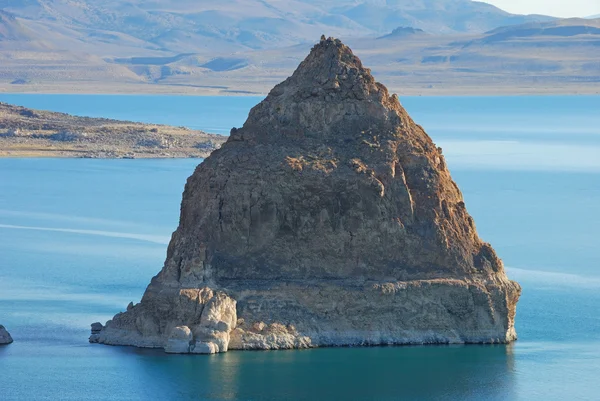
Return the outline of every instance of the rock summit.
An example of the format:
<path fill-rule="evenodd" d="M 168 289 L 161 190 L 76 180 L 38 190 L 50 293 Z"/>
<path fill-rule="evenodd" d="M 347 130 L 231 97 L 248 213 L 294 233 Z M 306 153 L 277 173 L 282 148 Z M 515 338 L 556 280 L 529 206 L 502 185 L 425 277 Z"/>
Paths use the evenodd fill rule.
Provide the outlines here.
<path fill-rule="evenodd" d="M 514 317 L 521 286 L 507 278 L 502 263 L 491 246 L 480 239 L 459 190 L 450 175 L 441 151 L 420 126 L 414 123 L 395 96 L 376 80 L 349 48 L 336 39 L 323 37 L 289 79 L 274 87 L 265 100 L 252 109 L 243 127 L 232 130 L 227 142 L 199 165 L 187 182 L 182 201 L 180 223 L 170 242 L 164 267 L 150 283 L 140 303 L 130 306 L 104 325 L 95 324 L 91 342 L 161 348 L 174 353 L 213 353 L 236 349 L 281 349 L 331 346 L 399 344 L 505 343 L 515 340 Z"/>

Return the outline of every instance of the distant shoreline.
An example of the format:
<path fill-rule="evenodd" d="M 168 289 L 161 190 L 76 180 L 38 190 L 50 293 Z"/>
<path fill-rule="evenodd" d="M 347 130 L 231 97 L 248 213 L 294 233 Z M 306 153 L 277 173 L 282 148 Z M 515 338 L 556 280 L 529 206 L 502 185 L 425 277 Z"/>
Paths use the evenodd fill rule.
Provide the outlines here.
<path fill-rule="evenodd" d="M 70 155 L 62 152 L 49 149 L 50 150 L 30 151 L 26 150 L 20 151 L 4 151 L 0 150 L 0 159 L 76 159 L 115 160 L 165 160 L 169 159 L 173 160 L 178 159 L 192 159 L 203 160 L 210 154 L 203 156 L 188 156 L 182 155 L 160 156 L 148 154 L 136 154 L 135 157 L 110 156 L 94 157 L 85 157 L 83 153 Z"/>
<path fill-rule="evenodd" d="M 268 94 L 268 90 L 244 91 L 223 90 L 206 88 L 199 88 L 191 86 L 147 85 L 136 84 L 112 85 L 81 85 L 74 91 L 72 84 L 68 85 L 14 85 L 0 82 L 0 95 L 5 94 L 66 95 L 136 95 L 159 96 L 211 96 L 234 97 L 264 97 Z M 568 85 L 560 87 L 536 87 L 494 86 L 452 86 L 436 88 L 426 88 L 412 87 L 396 88 L 390 86 L 390 93 L 396 93 L 400 96 L 540 96 L 563 95 L 568 96 L 575 95 L 600 95 L 600 84 L 594 83 L 590 85 Z"/>
<path fill-rule="evenodd" d="M 114 159 L 157 158 L 205 158 L 214 150 L 219 148 L 226 140 L 225 136 L 179 127 L 156 124 L 148 124 L 102 118 L 79 117 L 63 113 L 31 109 L 0 102 L 0 158 L 91 158 Z"/>

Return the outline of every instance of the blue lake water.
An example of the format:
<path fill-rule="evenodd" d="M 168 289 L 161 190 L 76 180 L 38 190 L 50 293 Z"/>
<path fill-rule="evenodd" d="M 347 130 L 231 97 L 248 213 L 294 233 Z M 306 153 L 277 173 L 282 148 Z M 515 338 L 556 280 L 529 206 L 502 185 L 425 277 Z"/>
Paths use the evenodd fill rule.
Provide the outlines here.
<path fill-rule="evenodd" d="M 107 320 L 131 301 L 138 301 L 151 277 L 160 270 L 171 232 L 176 228 L 183 185 L 198 160 L 0 159 L 0 322 L 9 328 L 16 342 L 0 349 L 0 400 L 148 400 L 212 400 L 217 399 L 272 400 L 362 399 L 367 400 L 528 400 L 569 399 L 594 400 L 600 397 L 600 97 L 586 97 L 411 97 L 400 99 L 416 121 L 421 124 L 444 151 L 453 176 L 461 188 L 482 238 L 491 242 L 505 262 L 509 276 L 523 284 L 523 295 L 517 309 L 518 342 L 506 346 L 395 347 L 266 352 L 233 352 L 212 356 L 169 356 L 157 351 L 87 344 L 90 322 Z M 187 126 L 221 134 L 243 123 L 249 109 L 261 98 L 243 97 L 205 97 L 14 95 L 0 94 L 0 101 L 62 112 Z"/>

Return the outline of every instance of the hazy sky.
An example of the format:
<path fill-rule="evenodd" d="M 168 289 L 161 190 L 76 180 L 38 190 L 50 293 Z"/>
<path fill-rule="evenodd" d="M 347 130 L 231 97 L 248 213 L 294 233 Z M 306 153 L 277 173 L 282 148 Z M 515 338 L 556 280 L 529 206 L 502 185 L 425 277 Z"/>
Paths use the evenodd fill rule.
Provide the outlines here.
<path fill-rule="evenodd" d="M 600 0 L 482 0 L 509 12 L 521 14 L 542 14 L 560 17 L 584 17 L 592 15 L 600 14 Z"/>

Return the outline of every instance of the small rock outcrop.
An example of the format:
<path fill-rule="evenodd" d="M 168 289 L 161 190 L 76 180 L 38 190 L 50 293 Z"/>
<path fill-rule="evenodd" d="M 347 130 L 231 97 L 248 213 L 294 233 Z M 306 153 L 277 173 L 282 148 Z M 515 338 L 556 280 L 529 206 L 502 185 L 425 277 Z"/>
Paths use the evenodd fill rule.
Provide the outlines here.
<path fill-rule="evenodd" d="M 4 345 L 9 344 L 13 342 L 13 340 L 11 336 L 5 328 L 4 326 L 0 325 L 0 345 Z"/>
<path fill-rule="evenodd" d="M 139 304 L 130 306 L 104 325 L 96 326 L 90 341 L 106 344 L 164 348 L 167 352 L 207 354 L 235 349 L 283 349 L 327 346 L 399 344 L 506 343 L 516 339 L 514 319 L 521 286 L 507 278 L 502 263 L 490 245 L 480 240 L 459 189 L 452 179 L 441 151 L 382 84 L 378 83 L 349 48 L 336 39 L 322 39 L 289 79 L 274 87 L 265 100 L 252 109 L 243 128 L 233 129 L 227 142 L 199 165 L 187 182 L 183 196 L 179 227 L 172 237 L 163 269 L 151 282 Z"/>
<path fill-rule="evenodd" d="M 89 342 L 92 343 L 98 343 L 99 341 L 99 335 L 102 330 L 104 327 L 100 322 L 96 322 L 91 325 L 91 335 L 89 338 Z"/>

